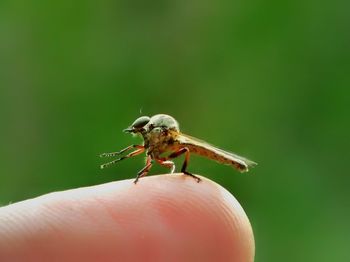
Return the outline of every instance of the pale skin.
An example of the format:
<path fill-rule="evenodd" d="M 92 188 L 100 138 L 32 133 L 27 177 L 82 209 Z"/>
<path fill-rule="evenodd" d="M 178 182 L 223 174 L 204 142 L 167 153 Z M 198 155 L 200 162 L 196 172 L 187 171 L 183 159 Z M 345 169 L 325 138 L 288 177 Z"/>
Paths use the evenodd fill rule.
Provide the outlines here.
<path fill-rule="evenodd" d="M 144 177 L 136 186 L 129 180 L 53 193 L 13 204 L 0 208 L 0 261 L 233 261 L 250 262 L 254 260 L 254 239 L 252 229 L 246 214 L 235 198 L 227 191 L 216 183 L 202 177 L 201 183 L 194 183 L 192 178 L 178 174 Z"/>

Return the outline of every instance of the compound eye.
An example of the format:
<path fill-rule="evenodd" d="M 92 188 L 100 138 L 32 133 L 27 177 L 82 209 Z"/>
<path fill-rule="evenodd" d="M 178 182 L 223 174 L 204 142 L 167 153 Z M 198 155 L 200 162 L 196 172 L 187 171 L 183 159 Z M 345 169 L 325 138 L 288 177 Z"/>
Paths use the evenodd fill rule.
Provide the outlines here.
<path fill-rule="evenodd" d="M 132 123 L 132 127 L 138 129 L 138 128 L 142 128 L 144 126 L 150 121 L 150 117 L 146 116 L 143 116 L 135 120 L 133 124 Z"/>

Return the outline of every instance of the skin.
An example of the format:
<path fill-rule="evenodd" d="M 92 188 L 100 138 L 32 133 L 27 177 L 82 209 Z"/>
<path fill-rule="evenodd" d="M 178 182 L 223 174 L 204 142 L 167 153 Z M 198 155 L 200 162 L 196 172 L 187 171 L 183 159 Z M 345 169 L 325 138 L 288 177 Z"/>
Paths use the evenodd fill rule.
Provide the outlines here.
<path fill-rule="evenodd" d="M 242 207 L 230 193 L 217 184 L 205 178 L 198 184 L 192 178 L 181 174 L 144 177 L 136 186 L 131 179 L 100 185 L 52 193 L 0 208 L 0 261 L 153 261 L 236 261 L 249 262 L 254 260 L 254 239 L 250 223 Z"/>

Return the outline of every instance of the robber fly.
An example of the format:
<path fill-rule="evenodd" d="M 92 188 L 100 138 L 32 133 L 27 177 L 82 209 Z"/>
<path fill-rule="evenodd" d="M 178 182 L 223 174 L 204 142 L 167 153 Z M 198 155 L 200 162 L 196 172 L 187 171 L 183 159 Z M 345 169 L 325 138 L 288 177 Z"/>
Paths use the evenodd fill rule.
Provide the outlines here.
<path fill-rule="evenodd" d="M 169 168 L 173 174 L 176 165 L 171 160 L 185 153 L 185 159 L 181 169 L 181 172 L 196 179 L 199 183 L 201 179 L 187 171 L 190 155 L 192 153 L 200 155 L 216 161 L 220 163 L 232 166 L 241 172 L 247 172 L 249 167 L 256 165 L 256 163 L 238 155 L 225 151 L 198 139 L 184 134 L 180 132 L 178 122 L 171 116 L 163 114 L 158 114 L 151 117 L 145 116 L 140 117 L 135 120 L 130 127 L 124 129 L 124 132 L 141 135 L 144 140 L 144 145 L 131 145 L 117 152 L 108 153 L 104 153 L 99 156 L 106 157 L 118 156 L 132 149 L 136 149 L 134 151 L 110 162 L 101 165 L 101 169 L 105 168 L 122 160 L 128 158 L 133 157 L 146 151 L 146 164 L 138 173 L 134 183 L 136 184 L 141 177 L 146 176 L 155 160 L 162 166 Z"/>

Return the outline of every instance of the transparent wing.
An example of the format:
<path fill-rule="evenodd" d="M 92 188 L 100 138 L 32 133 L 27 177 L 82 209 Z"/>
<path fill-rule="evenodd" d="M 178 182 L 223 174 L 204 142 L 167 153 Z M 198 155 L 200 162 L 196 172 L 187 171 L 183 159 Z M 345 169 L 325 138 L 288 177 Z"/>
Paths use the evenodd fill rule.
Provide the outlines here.
<path fill-rule="evenodd" d="M 242 172 L 248 171 L 249 167 L 252 167 L 258 164 L 244 157 L 238 155 L 234 153 L 226 151 L 212 145 L 207 142 L 191 136 L 182 133 L 178 133 L 177 139 L 180 144 L 184 145 L 190 149 L 190 151 L 197 154 L 211 159 L 221 163 L 234 166 L 237 169 Z"/>

